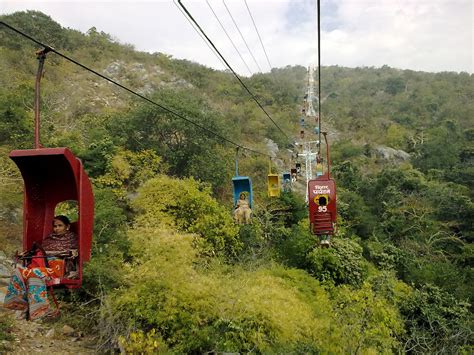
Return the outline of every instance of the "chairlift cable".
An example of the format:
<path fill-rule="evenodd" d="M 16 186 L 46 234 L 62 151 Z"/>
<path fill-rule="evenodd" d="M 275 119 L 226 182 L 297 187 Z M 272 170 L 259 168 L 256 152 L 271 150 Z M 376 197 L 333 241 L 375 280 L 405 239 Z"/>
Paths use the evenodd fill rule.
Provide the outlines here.
<path fill-rule="evenodd" d="M 246 0 L 244 0 L 244 2 L 245 4 L 251 19 L 257 34 L 261 45 L 269 66 L 271 72 L 272 66 L 269 59 L 262 40 L 255 22 L 249 7 Z"/>
<path fill-rule="evenodd" d="M 280 127 L 273 119 L 257 99 L 255 96 L 245 84 L 240 77 L 230 65 L 225 58 L 216 47 L 212 41 L 197 22 L 184 5 L 183 6 L 182 0 L 178 0 L 179 4 L 183 9 L 196 26 L 206 38 L 207 40 L 222 59 L 226 64 L 226 65 L 237 79 L 241 85 L 271 121 L 280 131 L 287 139 L 290 143 L 291 142 L 290 138 Z"/>
<path fill-rule="evenodd" d="M 229 139 L 197 123 L 183 115 L 144 96 L 106 76 L 90 68 L 67 56 L 50 46 L 43 43 L 23 32 L 0 20 L 0 23 L 15 32 L 37 44 L 45 48 L 48 52 L 52 52 L 69 61 L 75 64 L 83 69 L 92 73 L 117 86 L 142 99 L 153 105 L 154 105 L 169 113 L 176 116 L 197 127 L 211 135 L 219 138 L 223 141 L 251 152 L 261 155 L 269 157 L 269 155 L 244 146 Z"/>
<path fill-rule="evenodd" d="M 206 0 L 206 2 L 211 11 L 229 40 L 239 56 L 242 61 L 250 74 L 251 75 L 253 75 L 253 73 L 245 60 L 237 47 L 233 41 L 222 23 L 214 10 L 208 0 Z"/>
<path fill-rule="evenodd" d="M 262 70 L 257 61 L 251 50 L 248 45 L 239 27 L 231 13 L 230 10 L 225 2 L 225 0 L 223 0 L 223 3 L 230 17 L 234 24 L 244 43 L 251 56 L 259 71 L 262 72 Z"/>
<path fill-rule="evenodd" d="M 206 40 L 204 36 L 198 31 L 192 21 L 187 17 L 185 13 L 182 9 L 177 3 L 176 0 L 173 0 L 173 3 L 183 15 L 190 24 L 193 29 L 201 38 L 211 51 L 221 63 L 225 69 L 226 65 L 225 64 L 219 56 L 210 45 Z"/>
<path fill-rule="evenodd" d="M 318 155 L 320 158 L 321 154 L 321 123 L 322 119 L 321 112 L 321 52 L 320 29 L 320 0 L 317 0 L 317 19 L 318 47 L 318 111 L 319 121 L 318 125 L 319 125 L 318 139 L 319 143 L 318 150 Z"/>

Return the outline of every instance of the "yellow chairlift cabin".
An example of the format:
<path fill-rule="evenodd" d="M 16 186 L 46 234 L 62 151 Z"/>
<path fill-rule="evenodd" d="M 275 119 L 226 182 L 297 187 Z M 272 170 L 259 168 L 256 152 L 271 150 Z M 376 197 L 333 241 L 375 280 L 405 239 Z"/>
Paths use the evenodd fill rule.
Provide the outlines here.
<path fill-rule="evenodd" d="M 268 180 L 268 197 L 279 197 L 280 195 L 281 189 L 280 178 L 279 174 L 273 174 L 271 168 L 271 160 L 269 163 L 269 172 L 267 182 Z"/>

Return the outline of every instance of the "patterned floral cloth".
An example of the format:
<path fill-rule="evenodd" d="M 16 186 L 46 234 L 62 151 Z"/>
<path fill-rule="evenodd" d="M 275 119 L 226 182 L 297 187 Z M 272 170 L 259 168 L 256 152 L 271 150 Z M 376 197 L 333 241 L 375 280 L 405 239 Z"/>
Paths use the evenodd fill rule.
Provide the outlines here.
<path fill-rule="evenodd" d="M 18 267 L 14 272 L 11 278 L 5 298 L 4 303 L 5 308 L 24 311 L 24 313 L 28 312 L 29 319 L 33 320 L 41 317 L 48 313 L 50 306 L 48 299 L 44 273 L 38 268 L 30 269 L 22 267 Z"/>
<path fill-rule="evenodd" d="M 45 266 L 43 259 L 33 259 L 33 262 L 27 267 L 21 266 L 16 268 L 11 277 L 10 281 L 4 301 L 4 307 L 10 309 L 24 311 L 30 320 L 37 319 L 49 313 L 50 309 L 50 303 L 48 298 L 46 282 L 52 278 L 61 277 L 64 272 L 64 260 L 52 257 L 48 257 L 49 267 Z M 56 253 L 67 252 L 73 249 L 77 249 L 77 237 L 73 232 L 68 232 L 61 236 L 52 234 L 48 235 L 43 241 L 43 247 L 46 253 Z"/>

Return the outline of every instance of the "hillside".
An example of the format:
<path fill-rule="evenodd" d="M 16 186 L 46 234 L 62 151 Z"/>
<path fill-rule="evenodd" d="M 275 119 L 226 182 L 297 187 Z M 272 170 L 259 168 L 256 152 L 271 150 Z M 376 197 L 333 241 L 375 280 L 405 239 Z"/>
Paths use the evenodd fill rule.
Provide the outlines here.
<path fill-rule="evenodd" d="M 472 351 L 473 243 L 474 119 L 474 77 L 466 73 L 430 73 L 388 68 L 365 68 L 323 67 L 321 71 L 323 130 L 327 130 L 331 145 L 332 172 L 338 187 L 338 230 L 330 249 L 321 249 L 310 232 L 304 197 L 298 188 L 273 200 L 266 196 L 267 157 L 240 149 L 239 172 L 253 179 L 255 204 L 253 224 L 240 226 L 232 221 L 231 179 L 235 171 L 235 148 L 176 115 L 151 104 L 49 52 L 42 81 L 41 143 L 46 147 L 67 146 L 81 158 L 93 182 L 96 205 L 92 260 L 85 266 L 83 287 L 75 293 L 59 291 L 63 317 L 52 321 L 57 330 L 65 323 L 94 339 L 97 351 L 204 353 L 208 352 L 307 353 L 382 353 L 407 351 L 417 353 L 467 353 Z M 43 13 L 28 11 L 1 17 L 3 21 L 43 41 L 68 56 L 190 120 L 244 146 L 276 156 L 275 161 L 279 174 L 292 168 L 291 151 L 299 136 L 299 125 L 307 72 L 304 66 L 280 68 L 243 79 L 288 138 L 277 129 L 231 75 L 185 60 L 177 60 L 164 53 L 140 53 L 92 27 L 86 34 L 64 28 Z M 1 25 L 0 40 L 0 246 L 6 256 L 21 248 L 22 184 L 20 174 L 8 157 L 9 150 L 33 147 L 33 108 L 37 47 Z M 0 335 L 0 351 L 16 348 L 10 337 Z M 0 330 L 18 332 L 7 317 L 0 321 Z M 307 122 L 307 137 L 313 138 L 314 122 Z"/>

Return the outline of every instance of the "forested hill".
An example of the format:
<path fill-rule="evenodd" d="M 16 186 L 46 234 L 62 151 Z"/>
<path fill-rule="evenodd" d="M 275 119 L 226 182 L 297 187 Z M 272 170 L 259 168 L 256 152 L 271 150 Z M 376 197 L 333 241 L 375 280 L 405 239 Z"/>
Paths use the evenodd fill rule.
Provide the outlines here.
<path fill-rule="evenodd" d="M 46 60 L 41 97 L 41 142 L 46 147 L 67 146 L 81 158 L 94 185 L 95 221 L 92 257 L 84 271 L 84 285 L 77 293 L 60 293 L 64 316 L 54 321 L 58 326 L 64 322 L 95 336 L 100 351 L 120 348 L 126 352 L 166 352 L 189 353 L 220 352 L 339 353 L 374 352 L 459 353 L 472 351 L 473 242 L 474 120 L 474 77 L 466 73 L 430 73 L 388 68 L 363 68 L 323 67 L 321 72 L 323 129 L 329 132 L 334 175 L 338 190 L 338 229 L 331 248 L 322 250 L 310 232 L 304 196 L 296 192 L 283 193 L 280 198 L 269 199 L 266 195 L 267 157 L 240 149 L 239 173 L 253 178 L 255 199 L 253 224 L 240 226 L 232 221 L 231 180 L 234 173 L 235 148 L 189 122 L 143 100 L 50 52 Z M 281 68 L 242 79 L 288 137 L 271 122 L 229 72 L 214 70 L 187 60 L 177 60 L 164 53 L 141 53 L 93 27 L 86 33 L 64 28 L 41 12 L 28 11 L 0 17 L 3 21 L 47 44 L 66 55 L 188 119 L 232 141 L 276 157 L 273 162 L 280 173 L 290 169 L 290 151 L 299 138 L 301 109 L 307 81 L 306 65 Z M 7 155 L 13 149 L 33 148 L 34 83 L 37 66 L 36 45 L 0 24 L 0 246 L 8 256 L 21 247 L 22 184 L 20 174 Z M 0 341 L 9 328 L 8 318 L 0 320 Z M 306 133 L 311 139 L 314 122 L 307 122 Z M 8 342 L 0 343 L 0 352 L 14 346 Z M 57 211 L 74 216 L 68 205 Z"/>

